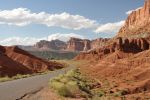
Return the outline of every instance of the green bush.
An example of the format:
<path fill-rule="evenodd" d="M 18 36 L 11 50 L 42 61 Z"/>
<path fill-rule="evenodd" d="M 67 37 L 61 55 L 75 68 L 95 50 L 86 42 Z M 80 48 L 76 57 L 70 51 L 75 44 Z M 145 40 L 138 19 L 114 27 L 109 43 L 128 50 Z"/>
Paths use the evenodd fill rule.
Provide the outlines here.
<path fill-rule="evenodd" d="M 72 97 L 73 96 L 71 92 L 70 93 L 70 89 L 67 89 L 69 88 L 65 86 L 67 85 L 63 85 L 57 89 L 58 94 L 65 97 Z"/>
<path fill-rule="evenodd" d="M 66 97 L 76 97 L 76 95 L 80 95 L 80 96 L 84 97 L 87 95 L 85 94 L 90 94 L 90 87 L 89 85 L 82 76 L 80 72 L 78 71 L 80 70 L 73 70 L 68 72 L 64 75 L 61 75 L 51 80 L 50 81 L 50 87 L 51 87 L 60 95 Z"/>

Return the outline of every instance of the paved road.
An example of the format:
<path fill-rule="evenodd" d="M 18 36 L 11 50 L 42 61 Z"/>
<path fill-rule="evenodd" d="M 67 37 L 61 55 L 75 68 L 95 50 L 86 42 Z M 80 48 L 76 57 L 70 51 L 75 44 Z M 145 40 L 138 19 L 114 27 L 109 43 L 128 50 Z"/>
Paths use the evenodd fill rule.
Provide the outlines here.
<path fill-rule="evenodd" d="M 59 70 L 56 71 L 45 75 L 40 75 L 27 78 L 15 80 L 13 81 L 11 81 L 0 83 L 0 100 L 19 100 L 20 98 L 28 93 L 34 92 L 37 91 L 43 87 L 44 87 L 49 84 L 48 83 L 48 82 L 50 78 L 53 78 L 59 75 L 60 74 L 62 74 L 72 69 L 76 69 L 75 68 L 74 66 L 72 66 Z"/>

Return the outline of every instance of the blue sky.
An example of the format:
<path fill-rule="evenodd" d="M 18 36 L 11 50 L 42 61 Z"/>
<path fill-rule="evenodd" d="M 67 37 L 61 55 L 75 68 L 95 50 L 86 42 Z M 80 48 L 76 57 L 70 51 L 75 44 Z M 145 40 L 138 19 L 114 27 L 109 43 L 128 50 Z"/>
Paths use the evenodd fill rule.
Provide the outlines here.
<path fill-rule="evenodd" d="M 127 11 L 135 9 L 142 6 L 144 2 L 144 0 L 0 0 L 1 1 L 0 6 L 0 39 L 3 40 L 0 44 L 7 45 L 7 42 L 11 42 L 14 44 L 23 44 L 27 39 L 18 43 L 21 41 L 19 39 L 15 42 L 16 37 L 23 39 L 27 37 L 30 38 L 31 42 L 30 43 L 32 42 L 32 38 L 36 41 L 35 39 L 45 38 L 49 37 L 49 40 L 54 39 L 56 38 L 52 38 L 57 36 L 59 37 L 68 34 L 73 33 L 73 36 L 92 39 L 100 37 L 110 37 L 114 36 L 117 31 L 121 26 L 128 15 L 126 13 Z M 39 16 L 36 20 L 36 15 L 37 17 L 40 12 L 45 12 L 46 14 L 39 15 Z M 21 15 L 22 13 L 27 11 L 29 11 L 27 14 Z M 46 22 L 45 21 L 46 17 L 50 18 Z M 26 17 L 22 19 L 20 16 L 24 16 Z M 66 18 L 72 18 L 73 16 L 73 19 L 65 19 Z M 56 13 L 58 15 L 54 17 L 53 17 Z M 29 23 L 23 23 L 27 21 L 29 21 Z M 75 17 L 76 15 L 81 16 L 79 17 Z M 65 20 L 62 20 L 62 15 Z M 17 14 L 15 13 L 19 14 L 14 16 L 13 14 Z M 33 14 L 37 14 L 34 16 L 33 18 Z M 31 16 L 28 19 L 27 16 Z M 12 44 L 8 43 L 8 46 Z M 13 37 L 15 39 L 10 39 Z M 66 16 L 70 16 L 71 17 L 66 17 Z M 34 20 L 34 21 L 30 21 L 30 20 Z M 21 8 L 22 10 L 18 9 Z M 12 10 L 17 9 L 14 11 Z M 53 25 L 50 24 L 53 23 Z M 52 34 L 53 37 L 51 37 Z"/>

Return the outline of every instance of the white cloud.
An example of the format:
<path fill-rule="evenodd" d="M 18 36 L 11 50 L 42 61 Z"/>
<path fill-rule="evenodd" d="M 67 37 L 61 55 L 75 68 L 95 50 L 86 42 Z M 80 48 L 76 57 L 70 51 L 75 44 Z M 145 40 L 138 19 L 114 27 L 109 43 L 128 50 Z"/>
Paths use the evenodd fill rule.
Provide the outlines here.
<path fill-rule="evenodd" d="M 121 27 L 124 23 L 126 21 L 119 21 L 121 22 L 110 23 L 104 24 L 99 26 L 95 31 L 95 33 L 116 33 Z"/>
<path fill-rule="evenodd" d="M 38 38 L 26 37 L 25 38 L 21 37 L 11 37 L 1 40 L 0 41 L 0 45 L 8 46 L 17 45 L 34 45 L 35 43 L 40 41 L 41 40 L 48 40 L 49 41 L 58 39 L 66 42 L 67 41 L 71 38 L 69 37 L 74 37 L 83 39 L 84 37 L 80 35 L 73 33 L 66 34 L 56 33 L 57 34 L 52 34 L 47 37 Z"/>
<path fill-rule="evenodd" d="M 136 11 L 142 8 L 143 7 L 140 7 L 134 10 L 130 10 L 125 13 L 128 15 L 129 15 L 134 11 Z"/>
<path fill-rule="evenodd" d="M 0 41 L 0 45 L 10 46 L 15 45 L 33 45 L 37 42 L 41 40 L 45 40 L 47 38 L 42 38 L 38 39 L 40 38 L 25 37 L 26 38 L 18 37 L 10 37 L 5 39 L 4 39 Z"/>
<path fill-rule="evenodd" d="M 80 35 L 73 33 L 65 34 L 57 33 L 55 34 L 49 35 L 48 38 L 49 41 L 58 39 L 63 41 L 67 41 L 72 37 L 84 39 L 84 37 Z"/>
<path fill-rule="evenodd" d="M 6 24 L 10 25 L 23 26 L 28 25 L 32 23 L 38 24 L 42 24 L 47 26 L 50 27 L 54 26 L 59 27 L 70 29 L 78 30 L 82 29 L 86 28 L 84 29 L 96 27 L 97 25 L 96 21 L 92 20 L 89 19 L 84 17 L 85 16 L 76 15 L 72 15 L 68 13 L 64 12 L 59 14 L 51 14 L 44 12 L 36 13 L 32 13 L 29 9 L 25 8 L 16 8 L 18 9 L 6 10 L 0 10 L 0 24 Z"/>

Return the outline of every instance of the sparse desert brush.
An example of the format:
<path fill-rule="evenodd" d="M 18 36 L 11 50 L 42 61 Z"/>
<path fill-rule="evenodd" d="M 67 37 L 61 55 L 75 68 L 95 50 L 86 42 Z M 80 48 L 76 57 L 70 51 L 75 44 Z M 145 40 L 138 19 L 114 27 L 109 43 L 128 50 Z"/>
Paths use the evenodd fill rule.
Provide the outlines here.
<path fill-rule="evenodd" d="M 48 71 L 40 73 L 28 74 L 18 74 L 14 76 L 10 77 L 8 76 L 0 77 L 0 82 L 4 82 L 18 79 L 26 78 L 38 75 L 42 75 L 50 73 L 52 71 Z"/>
<path fill-rule="evenodd" d="M 124 90 L 120 90 L 114 93 L 114 96 L 117 97 L 125 97 L 123 96 L 128 94 L 128 90 L 126 89 L 122 89 Z"/>
<path fill-rule="evenodd" d="M 77 95 L 82 97 L 86 97 L 87 95 L 91 94 L 90 91 L 90 86 L 88 85 L 91 85 L 87 83 L 84 79 L 79 71 L 80 70 L 72 70 L 63 75 L 61 75 L 51 80 L 50 81 L 49 83 L 51 88 L 52 88 L 60 95 L 66 97 L 76 97 Z"/>
<path fill-rule="evenodd" d="M 62 96 L 67 97 L 75 97 L 76 94 L 81 92 L 80 91 L 80 90 L 76 82 L 76 81 L 69 80 L 67 83 L 65 80 L 65 82 L 61 80 L 57 80 L 59 79 L 55 80 L 52 80 L 50 83 L 50 87 L 51 87 L 55 90 L 56 90 L 57 93 Z M 63 80 L 65 79 L 64 77 Z"/>
<path fill-rule="evenodd" d="M 5 77 L 1 77 L 0 80 L 0 82 L 4 82 L 10 80 L 12 80 L 10 77 L 6 76 Z"/>

